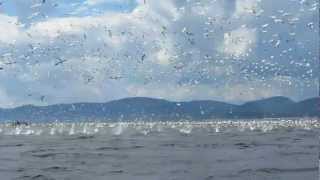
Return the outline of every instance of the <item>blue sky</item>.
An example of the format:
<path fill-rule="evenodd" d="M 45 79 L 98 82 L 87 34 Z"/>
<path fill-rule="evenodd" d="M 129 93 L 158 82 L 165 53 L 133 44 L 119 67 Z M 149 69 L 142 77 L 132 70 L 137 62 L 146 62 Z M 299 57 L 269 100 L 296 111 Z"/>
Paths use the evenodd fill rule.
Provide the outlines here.
<path fill-rule="evenodd" d="M 121 12 L 123 13 L 130 12 L 139 4 L 134 0 L 95 0 L 72 0 L 68 1 L 62 0 L 45 0 L 45 3 L 42 3 L 42 0 L 29 0 L 25 1 L 21 0 L 15 0 L 11 1 L 7 0 L 2 2 L 1 10 L 6 14 L 12 16 L 18 16 L 20 21 L 27 24 L 33 22 L 50 18 L 64 17 L 73 16 L 77 17 L 92 16 L 98 15 L 107 11 L 112 12 Z M 27 18 L 36 12 L 40 12 L 40 14 L 31 18 Z"/>
<path fill-rule="evenodd" d="M 60 0 L 3 0 L 0 9 L 0 107 L 11 107 L 27 104 L 45 105 L 59 103 L 82 102 L 102 102 L 126 97 L 143 96 L 176 100 L 211 99 L 236 103 L 273 96 L 287 96 L 295 100 L 301 100 L 318 95 L 319 78 L 319 3 L 315 0 L 290 0 L 286 1 L 266 0 L 202 0 L 165 0 L 161 1 L 149 0 L 93 0 L 70 1 Z"/>

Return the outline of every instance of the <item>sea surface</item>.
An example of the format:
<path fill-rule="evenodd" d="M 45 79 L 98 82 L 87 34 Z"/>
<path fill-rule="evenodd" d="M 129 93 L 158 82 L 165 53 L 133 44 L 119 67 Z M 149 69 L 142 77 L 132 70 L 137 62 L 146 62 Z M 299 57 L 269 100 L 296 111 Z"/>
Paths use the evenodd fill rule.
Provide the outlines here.
<path fill-rule="evenodd" d="M 126 180 L 315 180 L 319 179 L 319 157 L 319 134 L 320 124 L 318 120 L 298 119 L 300 120 L 254 120 L 190 122 L 134 122 L 104 123 L 100 122 L 33 124 L 17 126 L 11 123 L 0 123 L 0 180 Z"/>

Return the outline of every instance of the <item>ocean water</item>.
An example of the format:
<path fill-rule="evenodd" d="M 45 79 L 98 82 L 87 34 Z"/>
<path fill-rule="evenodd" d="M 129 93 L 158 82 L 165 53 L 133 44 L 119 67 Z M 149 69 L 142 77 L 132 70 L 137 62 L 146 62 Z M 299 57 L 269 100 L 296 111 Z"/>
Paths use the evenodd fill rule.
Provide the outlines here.
<path fill-rule="evenodd" d="M 23 180 L 89 180 L 198 180 L 302 180 L 309 180 L 318 179 L 319 165 L 319 137 L 320 121 L 302 119 L 298 120 L 213 121 L 201 122 L 136 122 L 104 123 L 98 122 L 76 123 L 59 123 L 35 124 L 16 126 L 10 123 L 0 123 L 0 180 L 18 179 Z"/>

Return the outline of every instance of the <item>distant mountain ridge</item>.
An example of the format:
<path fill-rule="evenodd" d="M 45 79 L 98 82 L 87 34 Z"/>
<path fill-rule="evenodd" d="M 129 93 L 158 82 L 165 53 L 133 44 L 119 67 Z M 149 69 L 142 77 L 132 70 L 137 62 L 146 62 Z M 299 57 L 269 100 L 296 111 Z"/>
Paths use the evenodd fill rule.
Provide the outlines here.
<path fill-rule="evenodd" d="M 35 122 L 50 121 L 62 121 L 105 120 L 114 121 L 123 120 L 127 121 L 140 120 L 158 120 L 162 121 L 173 120 L 200 120 L 221 118 L 225 119 L 242 118 L 268 118 L 291 117 L 320 117 L 320 97 L 313 98 L 298 102 L 294 102 L 288 98 L 279 96 L 265 99 L 247 102 L 241 105 L 237 105 L 216 101 L 208 100 L 200 101 L 176 102 L 159 99 L 140 97 L 128 98 L 112 101 L 105 103 L 85 103 L 61 104 L 46 106 L 38 106 L 28 105 L 10 109 L 0 109 L 0 121 L 31 121 Z"/>

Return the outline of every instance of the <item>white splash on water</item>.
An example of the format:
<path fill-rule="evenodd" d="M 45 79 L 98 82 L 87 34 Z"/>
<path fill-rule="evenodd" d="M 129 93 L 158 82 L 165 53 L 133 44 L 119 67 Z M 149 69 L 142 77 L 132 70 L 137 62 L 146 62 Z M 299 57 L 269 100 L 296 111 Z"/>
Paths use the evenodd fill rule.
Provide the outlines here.
<path fill-rule="evenodd" d="M 190 134 L 191 133 L 193 128 L 192 125 L 188 124 L 186 126 L 182 126 L 179 130 L 180 133 L 185 134 Z"/>
<path fill-rule="evenodd" d="M 51 128 L 50 133 L 50 135 L 55 135 L 55 128 L 53 128 L 55 127 Z"/>
<path fill-rule="evenodd" d="M 74 122 L 71 126 L 69 133 L 69 135 L 74 135 L 75 133 L 75 125 Z"/>
<path fill-rule="evenodd" d="M 269 120 L 231 120 L 195 122 L 196 121 L 174 122 L 101 122 L 74 122 L 65 123 L 61 122 L 49 123 L 34 123 L 27 125 L 20 125 L 18 126 L 13 123 L 0 123 L 0 135 L 67 135 L 93 135 L 97 134 L 102 135 L 114 135 L 119 136 L 125 133 L 136 133 L 146 135 L 150 133 L 164 133 L 173 131 L 182 134 L 192 134 L 198 132 L 206 132 L 221 133 L 233 131 L 255 131 L 268 132 L 281 129 L 303 129 L 305 130 L 320 129 L 320 121 L 317 119 L 299 119 L 291 120 L 271 119 Z"/>
<path fill-rule="evenodd" d="M 216 127 L 215 130 L 216 133 L 219 133 L 220 131 L 219 127 Z"/>
<path fill-rule="evenodd" d="M 124 130 L 123 123 L 118 123 L 114 124 L 111 124 L 110 127 L 114 128 L 112 129 L 112 133 L 113 135 L 117 135 L 118 136 L 122 134 Z"/>

